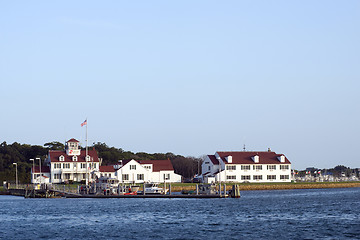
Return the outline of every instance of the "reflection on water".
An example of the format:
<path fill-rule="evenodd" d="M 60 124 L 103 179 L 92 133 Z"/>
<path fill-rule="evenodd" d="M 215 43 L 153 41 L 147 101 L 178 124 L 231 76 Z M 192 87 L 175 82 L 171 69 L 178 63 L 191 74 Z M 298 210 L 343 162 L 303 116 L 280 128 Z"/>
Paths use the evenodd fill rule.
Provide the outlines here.
<path fill-rule="evenodd" d="M 360 237 L 360 188 L 344 189 L 275 190 L 271 191 L 243 191 L 241 199 L 25 199 L 20 197 L 0 196 L 0 239 L 36 239 L 40 238 L 65 239 L 76 239 L 80 238 L 93 239 L 114 239 L 119 238 L 142 239 L 237 239 L 245 238 L 286 239 L 290 238 L 301 239 L 312 239 L 316 238 L 333 239 L 354 239 Z"/>

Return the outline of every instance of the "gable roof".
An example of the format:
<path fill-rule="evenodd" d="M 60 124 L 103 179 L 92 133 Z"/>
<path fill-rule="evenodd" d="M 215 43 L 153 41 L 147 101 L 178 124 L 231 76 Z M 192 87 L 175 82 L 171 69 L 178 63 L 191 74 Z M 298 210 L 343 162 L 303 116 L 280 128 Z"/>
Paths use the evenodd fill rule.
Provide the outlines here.
<path fill-rule="evenodd" d="M 42 166 L 41 169 L 41 173 L 50 173 L 50 168 L 47 166 Z M 40 167 L 38 166 L 36 166 L 32 168 L 32 173 L 40 173 Z"/>
<path fill-rule="evenodd" d="M 215 155 L 208 155 L 209 158 L 214 165 L 218 165 L 219 163 L 218 159 L 216 159 Z"/>
<path fill-rule="evenodd" d="M 153 166 L 153 172 L 166 171 L 173 171 L 174 169 L 172 164 L 170 160 L 169 159 L 167 160 L 137 160 L 141 165 L 146 164 L 152 164 Z"/>
<path fill-rule="evenodd" d="M 111 166 L 100 166 L 99 169 L 100 172 L 115 172 L 116 171 L 113 165 L 109 165 Z"/>
<path fill-rule="evenodd" d="M 73 138 L 67 141 L 68 142 L 79 142 L 79 141 Z"/>
<path fill-rule="evenodd" d="M 54 150 L 50 150 L 49 153 L 48 158 L 49 158 L 51 162 L 73 162 L 72 157 L 74 156 L 68 155 L 67 155 L 65 151 Z M 89 149 L 88 152 L 88 154 L 91 158 L 90 162 L 99 162 L 98 156 L 96 150 L 94 149 Z M 81 150 L 80 153 L 80 155 L 77 155 L 77 162 L 85 162 L 85 160 L 86 150 Z M 64 156 L 64 161 L 59 161 L 59 158 L 61 155 Z"/>
<path fill-rule="evenodd" d="M 263 152 L 254 152 L 242 151 L 236 152 L 229 151 L 225 152 L 217 152 L 217 153 L 221 158 L 225 164 L 291 164 L 291 163 L 285 156 L 285 162 L 281 163 L 277 157 L 284 156 L 283 154 L 278 154 L 274 152 L 269 151 Z M 232 156 L 232 163 L 228 163 L 225 158 L 225 157 L 229 157 L 227 156 Z M 257 156 L 255 155 L 259 156 L 259 162 L 255 163 L 252 158 L 252 157 Z"/>
<path fill-rule="evenodd" d="M 133 160 L 139 163 L 140 165 L 151 164 L 152 166 L 152 170 L 153 172 L 166 171 L 174 171 L 173 165 L 169 159 L 165 160 Z M 132 160 L 122 160 L 122 162 L 123 166 L 124 166 Z"/>

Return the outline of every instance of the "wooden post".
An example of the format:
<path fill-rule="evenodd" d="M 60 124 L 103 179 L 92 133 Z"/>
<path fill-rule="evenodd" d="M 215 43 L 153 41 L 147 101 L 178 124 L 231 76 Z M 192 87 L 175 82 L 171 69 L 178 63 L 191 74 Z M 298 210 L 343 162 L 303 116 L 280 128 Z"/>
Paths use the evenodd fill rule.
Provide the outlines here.
<path fill-rule="evenodd" d="M 196 195 L 199 195 L 199 186 L 200 185 L 196 184 Z"/>
<path fill-rule="evenodd" d="M 169 183 L 169 195 L 171 195 L 171 183 Z"/>
<path fill-rule="evenodd" d="M 219 183 L 219 192 L 220 198 L 222 196 L 221 191 L 221 183 Z"/>
<path fill-rule="evenodd" d="M 143 195 L 147 194 L 145 192 L 145 181 L 143 184 Z"/>
<path fill-rule="evenodd" d="M 231 197 L 234 198 L 240 198 L 240 190 L 239 185 L 234 185 L 232 186 L 232 190 Z"/>

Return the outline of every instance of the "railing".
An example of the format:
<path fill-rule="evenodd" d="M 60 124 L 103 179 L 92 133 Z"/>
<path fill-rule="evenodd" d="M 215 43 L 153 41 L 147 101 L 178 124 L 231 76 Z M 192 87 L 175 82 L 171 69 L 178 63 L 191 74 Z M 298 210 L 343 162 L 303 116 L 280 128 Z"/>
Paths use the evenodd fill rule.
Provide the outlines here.
<path fill-rule="evenodd" d="M 61 192 L 78 193 L 78 185 L 68 185 L 56 184 L 52 184 L 51 187 L 51 189 L 57 191 Z"/>
<path fill-rule="evenodd" d="M 9 189 L 24 189 L 28 187 L 34 185 L 32 184 L 19 184 L 11 183 L 7 183 L 7 184 L 6 188 Z"/>
<path fill-rule="evenodd" d="M 42 189 L 53 190 L 61 192 L 78 193 L 78 185 L 71 185 L 53 184 L 44 184 L 44 183 L 40 185 L 41 184 L 17 184 L 17 186 L 13 183 L 7 183 L 7 189 L 34 189 L 32 188 L 38 189 Z"/>

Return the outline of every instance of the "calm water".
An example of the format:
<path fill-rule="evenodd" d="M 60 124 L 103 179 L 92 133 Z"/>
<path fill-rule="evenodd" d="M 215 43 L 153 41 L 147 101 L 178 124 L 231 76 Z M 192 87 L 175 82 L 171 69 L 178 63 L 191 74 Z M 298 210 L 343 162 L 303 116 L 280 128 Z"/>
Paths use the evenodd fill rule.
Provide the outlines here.
<path fill-rule="evenodd" d="M 6 196 L 0 196 L 0 239 L 128 239 L 274 239 L 360 239 L 360 188 L 344 189 L 285 190 L 277 191 L 243 191 L 241 199 L 25 199 L 20 197 Z"/>

